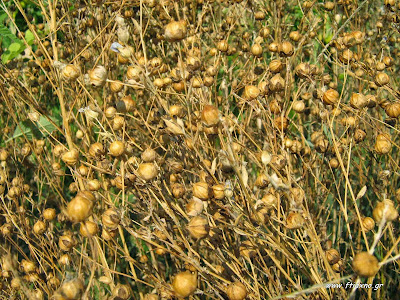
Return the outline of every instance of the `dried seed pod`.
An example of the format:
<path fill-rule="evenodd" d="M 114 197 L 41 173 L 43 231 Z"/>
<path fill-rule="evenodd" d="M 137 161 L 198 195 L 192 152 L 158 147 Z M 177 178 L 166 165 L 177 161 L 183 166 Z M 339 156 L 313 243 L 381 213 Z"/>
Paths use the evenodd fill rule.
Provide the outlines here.
<path fill-rule="evenodd" d="M 74 238 L 71 233 L 66 233 L 59 238 L 59 246 L 61 250 L 66 251 L 66 252 L 71 250 L 76 244 L 76 240 Z"/>
<path fill-rule="evenodd" d="M 186 208 L 187 215 L 195 217 L 202 213 L 204 206 L 204 202 L 199 199 L 195 197 L 193 197 L 193 199 L 187 203 Z"/>
<path fill-rule="evenodd" d="M 278 48 L 280 56 L 287 57 L 289 57 L 293 55 L 294 53 L 294 49 L 293 44 L 287 41 L 283 41 L 285 42 L 280 43 Z"/>
<path fill-rule="evenodd" d="M 173 105 L 169 107 L 169 113 L 171 117 L 177 117 L 182 118 L 186 115 L 184 107 L 180 105 Z"/>
<path fill-rule="evenodd" d="M 250 51 L 251 51 L 252 54 L 257 57 L 261 57 L 263 53 L 263 49 L 261 45 L 257 43 L 255 44 L 253 44 Z"/>
<path fill-rule="evenodd" d="M 107 76 L 107 70 L 102 66 L 98 66 L 93 69 L 88 71 L 89 79 L 90 84 L 91 84 L 94 86 L 99 87 L 103 86 L 106 82 Z"/>
<path fill-rule="evenodd" d="M 218 124 L 220 120 L 220 113 L 217 107 L 216 107 L 212 105 L 205 105 L 202 111 L 201 116 L 202 121 L 207 125 L 205 126 L 214 126 Z"/>
<path fill-rule="evenodd" d="M 377 153 L 382 155 L 387 154 L 390 152 L 392 146 L 390 140 L 390 136 L 387 134 L 378 134 L 378 136 L 377 136 L 374 148 Z"/>
<path fill-rule="evenodd" d="M 274 194 L 270 193 L 266 193 L 261 200 L 266 208 L 269 209 L 277 206 L 278 202 L 278 201 L 277 197 Z"/>
<path fill-rule="evenodd" d="M 178 21 L 173 21 L 167 24 L 164 29 L 164 36 L 167 41 L 177 41 L 181 40 L 185 38 L 187 34 L 187 24 L 185 20 L 182 20 Z"/>
<path fill-rule="evenodd" d="M 184 298 L 189 296 L 194 293 L 194 292 L 197 288 L 197 273 L 195 272 L 193 273 L 189 271 L 185 271 L 177 274 L 174 278 L 172 283 L 172 287 L 174 291 L 176 296 Z"/>
<path fill-rule="evenodd" d="M 112 292 L 112 296 L 113 294 L 115 300 L 125 300 L 130 299 L 131 295 L 131 291 L 128 285 L 118 284 L 113 288 Z"/>
<path fill-rule="evenodd" d="M 215 199 L 221 200 L 225 198 L 225 186 L 222 184 L 217 184 L 212 187 L 213 193 Z"/>
<path fill-rule="evenodd" d="M 144 162 L 151 162 L 155 161 L 157 154 L 155 150 L 151 148 L 146 148 L 142 153 L 141 157 Z"/>
<path fill-rule="evenodd" d="M 98 142 L 91 144 L 89 148 L 89 154 L 91 157 L 99 159 L 100 158 L 104 156 L 105 152 L 104 148 L 102 144 Z"/>
<path fill-rule="evenodd" d="M 398 212 L 395 207 L 393 201 L 389 200 L 390 199 L 386 199 L 381 202 L 378 202 L 374 209 L 373 210 L 373 217 L 376 222 L 380 223 L 384 217 L 385 221 L 389 222 L 393 221 L 397 219 L 399 215 Z"/>
<path fill-rule="evenodd" d="M 112 231 L 117 229 L 121 219 L 120 213 L 114 208 L 109 208 L 103 213 L 102 218 L 102 223 L 104 228 L 108 231 Z"/>
<path fill-rule="evenodd" d="M 137 172 L 140 178 L 141 178 L 146 181 L 149 181 L 157 177 L 158 173 L 158 170 L 155 164 L 153 163 L 143 163 L 139 165 Z"/>
<path fill-rule="evenodd" d="M 336 263 L 340 260 L 340 254 L 336 249 L 332 248 L 330 249 L 328 249 L 325 253 L 328 263 L 332 265 Z"/>
<path fill-rule="evenodd" d="M 126 75 L 128 79 L 132 80 L 139 81 L 142 73 L 142 69 L 140 67 L 136 66 L 129 66 L 127 70 L 127 71 Z"/>
<path fill-rule="evenodd" d="M 354 56 L 353 52 L 349 49 L 345 49 L 339 56 L 340 61 L 345 64 L 348 64 L 353 60 Z"/>
<path fill-rule="evenodd" d="M 285 80 L 279 75 L 281 74 L 277 74 L 271 78 L 269 82 L 269 89 L 273 92 L 278 92 L 283 90 L 285 86 Z"/>
<path fill-rule="evenodd" d="M 298 229 L 304 226 L 305 221 L 303 217 L 300 213 L 296 212 L 289 212 L 289 213 L 286 220 L 286 225 L 288 229 Z"/>
<path fill-rule="evenodd" d="M 332 89 L 328 89 L 323 95 L 322 99 L 324 103 L 324 104 L 329 105 L 333 105 L 337 103 L 339 99 L 339 94 L 336 90 Z"/>
<path fill-rule="evenodd" d="M 364 108 L 367 104 L 368 102 L 365 96 L 359 93 L 353 93 L 350 99 L 350 103 L 351 107 L 352 107 L 356 109 L 360 109 Z"/>
<path fill-rule="evenodd" d="M 280 59 L 276 59 L 272 60 L 269 64 L 269 68 L 270 72 L 276 74 L 274 73 L 278 73 L 283 70 L 283 65 Z"/>
<path fill-rule="evenodd" d="M 227 41 L 226 40 L 222 40 L 218 42 L 217 45 L 217 49 L 222 52 L 224 52 L 228 51 L 229 45 Z"/>
<path fill-rule="evenodd" d="M 343 259 L 340 259 L 339 261 L 331 266 L 333 271 L 337 272 L 335 273 L 339 273 L 343 271 L 344 271 L 344 264 Z"/>
<path fill-rule="evenodd" d="M 20 264 L 21 271 L 26 273 L 27 274 L 32 273 L 37 271 L 36 265 L 33 261 L 29 260 L 23 259 Z"/>
<path fill-rule="evenodd" d="M 334 169 L 338 168 L 339 164 L 339 161 L 335 158 L 331 158 L 333 159 L 330 159 L 329 163 L 330 167 Z"/>
<path fill-rule="evenodd" d="M 74 278 L 74 279 L 67 281 L 64 282 L 61 287 L 59 291 L 60 294 L 62 298 L 60 299 L 76 300 L 80 299 L 82 294 L 84 290 L 84 285 L 82 280 L 78 278 Z"/>
<path fill-rule="evenodd" d="M 89 191 L 81 191 L 68 203 L 67 208 L 67 212 L 66 210 L 67 215 L 72 222 L 81 222 L 88 218 L 91 215 L 92 211 L 93 203 L 95 199 L 94 195 Z"/>
<path fill-rule="evenodd" d="M 125 118 L 121 116 L 115 116 L 113 120 L 112 119 L 112 124 L 113 130 L 118 131 L 118 130 L 122 130 L 124 128 L 125 122 Z"/>
<path fill-rule="evenodd" d="M 87 222 L 81 223 L 80 228 L 80 234 L 85 237 L 91 237 L 97 235 L 99 231 L 99 227 L 98 226 L 95 222 L 91 221 L 85 221 Z"/>
<path fill-rule="evenodd" d="M 181 198 L 182 198 L 185 193 L 185 188 L 182 184 L 176 183 L 174 183 L 171 188 L 172 193 L 174 197 L 178 199 Z"/>
<path fill-rule="evenodd" d="M 119 81 L 111 81 L 109 85 L 110 89 L 113 93 L 117 93 L 121 91 L 122 90 L 124 86 L 123 82 Z"/>
<path fill-rule="evenodd" d="M 266 188 L 268 186 L 269 182 L 269 180 L 267 176 L 262 171 L 257 177 L 255 182 L 255 186 L 261 189 Z"/>
<path fill-rule="evenodd" d="M 61 72 L 61 76 L 64 80 L 68 81 L 72 81 L 77 79 L 79 77 L 80 73 L 80 69 L 77 67 L 71 64 L 69 64 L 62 68 Z"/>
<path fill-rule="evenodd" d="M 400 115 L 400 103 L 391 103 L 385 107 L 385 111 L 388 116 L 392 118 L 398 118 Z"/>
<path fill-rule="evenodd" d="M 116 108 L 118 112 L 122 113 L 133 112 L 136 106 L 136 102 L 134 101 L 130 95 L 129 95 L 120 99 L 116 104 Z"/>
<path fill-rule="evenodd" d="M 378 72 L 380 73 L 377 73 L 374 79 L 374 81 L 378 87 L 384 86 L 384 85 L 388 84 L 390 79 L 388 75 L 387 74 L 383 72 Z"/>
<path fill-rule="evenodd" d="M 204 201 L 209 199 L 210 195 L 209 191 L 209 187 L 207 183 L 205 182 L 198 182 L 193 184 L 193 196 L 198 198 Z"/>
<path fill-rule="evenodd" d="M 69 151 L 64 153 L 61 157 L 62 161 L 66 164 L 70 166 L 74 165 L 78 162 L 79 156 L 79 151 L 75 149 L 73 149 Z"/>
<path fill-rule="evenodd" d="M 365 131 L 361 129 L 357 129 L 354 133 L 354 141 L 355 139 L 356 143 L 358 143 L 362 142 L 365 138 L 366 137 L 366 133 Z"/>
<path fill-rule="evenodd" d="M 110 144 L 109 151 L 110 155 L 115 156 L 113 157 L 118 157 L 122 155 L 125 151 L 125 143 L 122 141 L 115 141 Z"/>
<path fill-rule="evenodd" d="M 362 218 L 362 222 L 361 224 L 364 229 L 365 232 L 371 231 L 375 226 L 375 222 L 373 218 L 369 217 L 364 217 Z"/>
<path fill-rule="evenodd" d="M 242 97 L 247 100 L 251 100 L 255 99 L 260 95 L 260 91 L 258 87 L 251 85 L 247 85 L 249 86 L 245 86 L 245 88 Z"/>
<path fill-rule="evenodd" d="M 292 41 L 297 42 L 302 38 L 302 34 L 298 31 L 292 31 L 291 33 L 290 31 L 289 37 Z"/>
<path fill-rule="evenodd" d="M 282 116 L 279 116 L 274 120 L 274 124 L 275 128 L 281 131 L 285 131 L 288 128 L 289 122 L 287 118 Z"/>
<path fill-rule="evenodd" d="M 297 75 L 301 78 L 306 78 L 310 76 L 311 74 L 311 67 L 309 63 L 300 63 L 300 64 L 296 66 L 295 71 Z"/>
<path fill-rule="evenodd" d="M 227 288 L 226 293 L 229 299 L 230 300 L 242 300 L 246 298 L 247 294 L 247 290 L 244 284 L 238 281 L 231 283 Z"/>
<path fill-rule="evenodd" d="M 42 214 L 44 219 L 48 221 L 51 221 L 55 219 L 56 215 L 56 210 L 53 208 L 48 208 L 44 210 Z"/>
<path fill-rule="evenodd" d="M 353 269 L 359 277 L 372 277 L 376 275 L 379 270 L 379 263 L 376 257 L 371 254 L 367 252 L 362 252 L 357 254 L 356 254 L 354 258 L 352 263 Z"/>
<path fill-rule="evenodd" d="M 159 299 L 158 295 L 154 294 L 146 294 L 145 296 L 144 294 L 143 300 L 159 300 Z"/>
<path fill-rule="evenodd" d="M 188 230 L 191 236 L 197 239 L 205 238 L 208 234 L 210 229 L 209 227 L 207 218 L 206 218 L 202 216 L 194 216 L 190 221 L 187 227 Z"/>
<path fill-rule="evenodd" d="M 305 105 L 304 101 L 300 100 L 297 100 L 293 102 L 292 107 L 295 112 L 299 113 L 303 113 L 305 109 Z"/>
<path fill-rule="evenodd" d="M 47 228 L 46 223 L 40 220 L 39 220 L 34 224 L 33 229 L 34 233 L 38 235 L 42 235 L 46 230 Z"/>

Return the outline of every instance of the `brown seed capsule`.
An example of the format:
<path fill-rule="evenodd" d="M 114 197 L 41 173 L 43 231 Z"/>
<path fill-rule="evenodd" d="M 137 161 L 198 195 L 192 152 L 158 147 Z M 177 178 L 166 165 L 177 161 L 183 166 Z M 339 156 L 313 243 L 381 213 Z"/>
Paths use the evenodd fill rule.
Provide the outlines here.
<path fill-rule="evenodd" d="M 368 102 L 365 96 L 359 93 L 353 93 L 350 99 L 350 103 L 351 107 L 352 107 L 356 109 L 360 109 L 364 108 L 367 104 Z"/>
<path fill-rule="evenodd" d="M 137 172 L 140 178 L 141 178 L 146 181 L 149 181 L 157 177 L 158 173 L 158 170 L 155 164 L 153 163 L 143 163 L 139 165 Z"/>
<path fill-rule="evenodd" d="M 73 149 L 69 151 L 64 153 L 61 157 L 62 161 L 66 164 L 71 166 L 76 164 L 78 162 L 79 156 L 79 151 L 75 149 Z"/>
<path fill-rule="evenodd" d="M 89 77 L 89 82 L 94 86 L 98 87 L 102 86 L 106 83 L 107 75 L 107 70 L 102 66 L 98 66 L 93 69 L 88 71 Z"/>
<path fill-rule="evenodd" d="M 202 111 L 201 116 L 202 121 L 208 126 L 214 126 L 218 124 L 220 120 L 220 113 L 217 107 L 216 107 L 212 105 L 205 105 Z"/>
<path fill-rule="evenodd" d="M 253 44 L 250 51 L 251 51 L 252 54 L 257 57 L 261 57 L 263 53 L 263 49 L 261 45 L 256 43 L 257 44 Z"/>
<path fill-rule="evenodd" d="M 290 212 L 287 217 L 286 222 L 287 225 L 286 225 L 288 229 L 297 229 L 301 228 L 304 224 L 305 221 L 303 217 L 300 213 L 296 212 Z"/>
<path fill-rule="evenodd" d="M 274 127 L 281 131 L 285 131 L 287 128 L 289 124 L 289 122 L 287 118 L 282 116 L 278 116 L 274 121 Z"/>
<path fill-rule="evenodd" d="M 352 263 L 353 269 L 359 277 L 371 277 L 375 276 L 378 272 L 380 267 L 379 268 L 379 263 L 376 257 L 371 254 L 367 252 L 363 252 L 356 254 L 354 258 Z"/>
<path fill-rule="evenodd" d="M 91 221 L 85 221 L 87 222 L 81 223 L 80 228 L 80 234 L 85 237 L 91 237 L 97 235 L 99 231 L 99 227 L 98 226 L 95 222 Z"/>
<path fill-rule="evenodd" d="M 378 136 L 377 136 L 374 148 L 377 153 L 382 155 L 387 154 L 390 152 L 392 146 L 390 140 L 390 136 L 387 134 L 378 134 Z"/>
<path fill-rule="evenodd" d="M 61 72 L 61 76 L 64 80 L 68 81 L 72 81 L 78 78 L 80 74 L 80 69 L 77 67 L 71 64 L 69 64 L 62 68 Z"/>
<path fill-rule="evenodd" d="M 212 188 L 215 199 L 221 200 L 225 198 L 225 186 L 222 184 L 216 184 L 218 185 L 214 185 Z"/>
<path fill-rule="evenodd" d="M 283 90 L 285 86 L 285 80 L 279 75 L 281 74 L 277 74 L 271 78 L 269 82 L 269 89 L 273 92 L 278 92 Z"/>
<path fill-rule="evenodd" d="M 271 42 L 273 43 L 270 43 L 268 47 L 269 51 L 274 52 L 278 52 L 279 50 L 279 44 L 275 42 Z"/>
<path fill-rule="evenodd" d="M 46 230 L 47 228 L 46 223 L 42 222 L 44 221 L 39 220 L 34 224 L 33 229 L 34 233 L 38 235 L 39 235 L 43 234 Z"/>
<path fill-rule="evenodd" d="M 269 70 L 273 73 L 278 73 L 283 70 L 283 65 L 281 61 L 282 60 L 276 59 L 274 60 L 272 60 L 269 64 Z"/>
<path fill-rule="evenodd" d="M 246 298 L 247 294 L 247 290 L 244 284 L 238 281 L 231 283 L 227 288 L 226 293 L 229 299 L 230 300 L 242 300 Z"/>
<path fill-rule="evenodd" d="M 21 271 L 25 272 L 27 274 L 31 273 L 36 272 L 37 269 L 36 266 L 34 262 L 30 260 L 23 259 L 20 265 Z"/>
<path fill-rule="evenodd" d="M 204 201 L 209 199 L 210 196 L 208 184 L 205 182 L 198 182 L 193 184 L 193 196 L 198 198 Z"/>
<path fill-rule="evenodd" d="M 387 74 L 383 72 L 378 72 L 380 73 L 377 73 L 374 79 L 375 82 L 378 87 L 384 86 L 385 85 L 389 83 L 389 79 L 390 79 L 388 75 Z"/>
<path fill-rule="evenodd" d="M 61 250 L 66 251 L 66 252 L 71 250 L 76 244 L 76 241 L 72 235 L 73 234 L 67 233 L 65 234 L 59 238 L 59 246 Z"/>
<path fill-rule="evenodd" d="M 300 113 L 304 112 L 305 108 L 305 104 L 304 101 L 300 100 L 296 100 L 295 102 L 294 100 L 292 107 L 295 112 Z"/>
<path fill-rule="evenodd" d="M 173 21 L 167 24 L 164 29 L 164 36 L 167 41 L 171 41 L 172 42 L 181 40 L 185 38 L 187 34 L 187 24 L 185 20 L 181 20 L 179 21 Z"/>
<path fill-rule="evenodd" d="M 328 11 L 332 11 L 334 9 L 335 5 L 335 3 L 331 1 L 328 1 L 324 3 L 324 8 Z"/>
<path fill-rule="evenodd" d="M 118 228 L 119 222 L 120 224 L 121 218 L 119 212 L 114 208 L 110 208 L 105 211 L 102 216 L 102 223 L 104 228 L 108 231 L 112 231 Z"/>
<path fill-rule="evenodd" d="M 125 143 L 121 141 L 115 141 L 110 144 L 109 151 L 110 155 L 115 156 L 113 157 L 118 157 L 122 155 L 125 151 Z"/>
<path fill-rule="evenodd" d="M 138 81 L 140 80 L 140 77 L 142 73 L 142 69 L 140 67 L 136 66 L 129 66 L 127 70 L 127 71 L 126 75 L 128 79 Z"/>
<path fill-rule="evenodd" d="M 363 227 L 365 232 L 371 231 L 375 226 L 375 222 L 373 218 L 369 217 L 363 217 L 362 220 L 362 227 Z"/>
<path fill-rule="evenodd" d="M 64 282 L 61 287 L 59 291 L 62 298 L 60 299 L 76 300 L 80 299 L 84 289 L 83 281 L 81 279 L 75 278 L 74 279 Z"/>
<path fill-rule="evenodd" d="M 336 90 L 332 89 L 328 89 L 323 95 L 322 99 L 324 103 L 324 104 L 329 105 L 333 105 L 337 103 L 339 99 L 339 94 Z"/>
<path fill-rule="evenodd" d="M 373 210 L 373 217 L 376 222 L 379 223 L 381 222 L 383 218 L 388 222 L 389 222 L 393 221 L 397 219 L 399 215 L 398 212 L 395 207 L 393 201 L 389 200 L 390 199 L 386 199 L 381 202 L 378 202 L 374 209 Z"/>
<path fill-rule="evenodd" d="M 289 37 L 292 41 L 297 42 L 302 38 L 302 34 L 298 31 L 292 31 L 291 33 L 290 31 Z"/>
<path fill-rule="evenodd" d="M 336 249 L 333 248 L 329 249 L 325 252 L 325 253 L 328 263 L 332 265 L 336 263 L 340 260 L 340 255 L 338 251 Z"/>
<path fill-rule="evenodd" d="M 191 236 L 197 239 L 205 238 L 208 234 L 210 229 L 209 227 L 207 218 L 206 218 L 202 216 L 195 216 L 195 217 L 191 219 L 187 227 L 188 230 Z"/>
<path fill-rule="evenodd" d="M 174 183 L 171 188 L 172 193 L 174 197 L 178 199 L 183 197 L 183 196 L 185 193 L 185 188 L 182 184 L 178 183 Z"/>
<path fill-rule="evenodd" d="M 144 294 L 143 300 L 159 300 L 159 299 L 158 295 L 154 294 L 146 294 L 145 296 Z"/>
<path fill-rule="evenodd" d="M 280 56 L 287 57 L 289 57 L 293 55 L 294 53 L 294 48 L 292 44 L 293 43 L 287 42 L 289 41 L 285 41 L 280 44 L 279 45 L 279 52 Z"/>
<path fill-rule="evenodd" d="M 91 144 L 89 148 L 89 154 L 90 156 L 98 159 L 104 156 L 105 152 L 104 148 L 102 144 L 98 142 Z"/>
<path fill-rule="evenodd" d="M 171 117 L 177 117 L 182 118 L 186 115 L 184 107 L 180 105 L 171 105 L 169 109 L 169 113 Z"/>
<path fill-rule="evenodd" d="M 118 284 L 113 288 L 112 293 L 113 297 L 114 295 L 114 299 L 123 300 L 125 300 L 130 299 L 131 295 L 131 291 L 128 285 Z"/>
<path fill-rule="evenodd" d="M 186 206 L 186 212 L 189 216 L 193 216 L 194 217 L 199 215 L 203 211 L 204 205 L 203 201 L 195 197 L 193 197 L 193 199 L 188 202 Z"/>
<path fill-rule="evenodd" d="M 226 40 L 222 40 L 218 42 L 217 45 L 217 49 L 222 52 L 224 52 L 228 51 L 229 45 L 227 41 Z"/>
<path fill-rule="evenodd" d="M 251 100 L 255 99 L 260 95 L 260 91 L 258 87 L 252 85 L 248 85 L 247 87 L 246 85 L 242 96 L 244 99 Z"/>
<path fill-rule="evenodd" d="M 357 129 L 354 133 L 354 140 L 358 143 L 362 142 L 365 138 L 366 137 L 366 133 L 365 131 L 361 129 Z"/>
<path fill-rule="evenodd" d="M 398 118 L 400 115 L 400 103 L 391 103 L 385 107 L 385 111 L 388 116 L 392 118 Z"/>
<path fill-rule="evenodd" d="M 184 298 L 189 296 L 194 293 L 194 292 L 197 288 L 197 273 L 195 272 L 193 273 L 189 271 L 185 271 L 177 274 L 174 278 L 172 283 L 172 287 L 174 291 L 176 296 L 179 297 Z"/>
<path fill-rule="evenodd" d="M 55 219 L 56 215 L 56 210 L 53 208 L 48 208 L 44 210 L 42 214 L 44 219 L 48 221 L 51 221 Z"/>
<path fill-rule="evenodd" d="M 277 206 L 278 201 L 277 197 L 270 193 L 266 193 L 261 200 L 266 208 L 269 209 Z"/>
<path fill-rule="evenodd" d="M 142 153 L 141 157 L 144 162 L 153 162 L 156 158 L 157 154 L 155 150 L 151 148 L 146 148 Z"/>
<path fill-rule="evenodd" d="M 82 191 L 77 194 L 75 198 L 74 198 L 68 203 L 67 208 L 67 215 L 72 222 L 81 222 L 83 221 L 91 215 L 92 211 L 93 203 L 95 199 L 94 195 L 89 191 Z"/>
<path fill-rule="evenodd" d="M 110 86 L 110 90 L 114 93 L 118 93 L 119 92 L 123 89 L 124 85 L 121 81 L 111 81 L 109 85 Z"/>
<path fill-rule="evenodd" d="M 134 110 L 136 106 L 136 102 L 132 99 L 133 98 L 129 95 L 120 99 L 116 104 L 116 108 L 118 112 L 123 113 L 130 112 L 134 111 Z"/>

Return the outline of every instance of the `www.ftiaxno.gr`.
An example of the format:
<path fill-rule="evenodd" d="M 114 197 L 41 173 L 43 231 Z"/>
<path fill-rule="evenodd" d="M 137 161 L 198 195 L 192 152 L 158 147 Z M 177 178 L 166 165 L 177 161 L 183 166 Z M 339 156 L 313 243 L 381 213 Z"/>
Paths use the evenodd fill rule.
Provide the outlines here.
<path fill-rule="evenodd" d="M 371 289 L 371 288 L 375 291 L 379 289 L 384 285 L 382 284 L 364 284 L 358 283 L 346 282 L 345 284 L 343 283 L 332 283 L 326 284 L 326 288 L 340 288 L 351 289 L 355 288 L 362 289 Z"/>

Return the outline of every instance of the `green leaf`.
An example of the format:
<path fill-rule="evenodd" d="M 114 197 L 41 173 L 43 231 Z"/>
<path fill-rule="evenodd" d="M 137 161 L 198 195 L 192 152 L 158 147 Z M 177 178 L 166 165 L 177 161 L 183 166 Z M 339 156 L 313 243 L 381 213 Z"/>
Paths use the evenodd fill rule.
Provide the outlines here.
<path fill-rule="evenodd" d="M 21 43 L 15 42 L 11 44 L 8 48 L 8 49 L 11 53 L 15 52 L 19 52 L 22 46 Z"/>
<path fill-rule="evenodd" d="M 0 23 L 3 23 L 8 17 L 9 16 L 5 13 L 1 13 L 3 14 L 0 14 Z"/>
<path fill-rule="evenodd" d="M 28 44 L 28 45 L 32 45 L 34 40 L 35 40 L 35 38 L 33 34 L 30 30 L 27 30 L 25 33 L 25 39 Z"/>
<path fill-rule="evenodd" d="M 30 120 L 26 120 L 19 123 L 16 128 L 12 137 L 5 142 L 7 142 L 18 137 L 25 136 L 30 140 L 34 137 L 37 138 L 41 138 L 48 135 L 57 128 L 50 122 L 48 118 L 49 118 L 57 125 L 59 125 L 60 121 L 53 117 L 49 117 L 41 116 L 38 122 L 33 122 Z"/>

